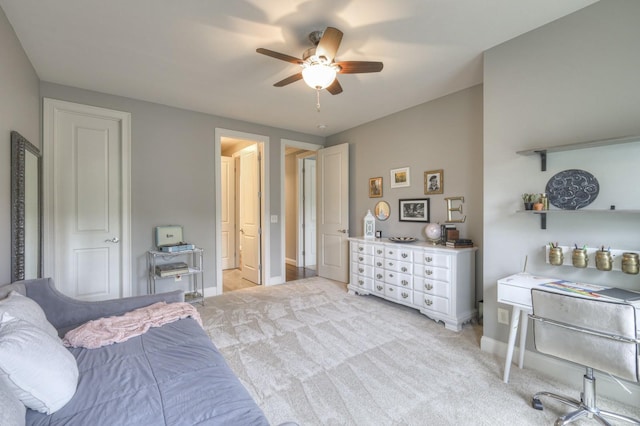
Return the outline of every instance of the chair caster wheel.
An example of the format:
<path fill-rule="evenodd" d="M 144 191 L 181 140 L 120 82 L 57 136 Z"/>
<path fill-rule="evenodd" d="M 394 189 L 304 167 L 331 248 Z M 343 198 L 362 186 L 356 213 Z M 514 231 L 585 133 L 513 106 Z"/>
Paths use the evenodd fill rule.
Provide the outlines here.
<path fill-rule="evenodd" d="M 539 410 L 543 410 L 543 406 L 539 398 L 532 398 L 531 404 L 534 409 Z"/>

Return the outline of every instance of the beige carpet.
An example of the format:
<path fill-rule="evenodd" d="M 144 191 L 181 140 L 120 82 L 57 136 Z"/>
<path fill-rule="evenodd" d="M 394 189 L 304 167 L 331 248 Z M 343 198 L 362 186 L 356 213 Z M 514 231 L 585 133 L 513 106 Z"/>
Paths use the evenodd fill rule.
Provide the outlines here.
<path fill-rule="evenodd" d="M 543 389 L 578 397 L 578 392 L 527 369 L 512 368 L 510 384 L 501 381 L 504 359 L 480 351 L 481 325 L 467 325 L 458 334 L 412 310 L 371 296 L 352 296 L 347 294 L 345 285 L 320 278 L 310 278 L 277 286 L 247 289 L 207 299 L 204 307 L 199 308 L 207 332 L 273 425 L 293 420 L 302 425 L 551 425 L 556 416 L 565 411 L 565 407 L 557 403 L 548 403 L 544 411 L 536 411 L 528 405 L 531 394 Z M 640 418 L 640 409 L 600 399 L 602 407 Z"/>

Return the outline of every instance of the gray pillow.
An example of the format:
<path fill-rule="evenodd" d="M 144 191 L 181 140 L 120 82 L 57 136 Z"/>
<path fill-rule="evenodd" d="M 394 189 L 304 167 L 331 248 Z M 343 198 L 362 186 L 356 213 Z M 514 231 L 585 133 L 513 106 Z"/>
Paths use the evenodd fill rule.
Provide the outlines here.
<path fill-rule="evenodd" d="M 25 424 L 26 407 L 24 405 L 2 381 L 0 381 L 0 425 L 24 426 Z"/>
<path fill-rule="evenodd" d="M 0 319 L 0 381 L 26 406 L 34 410 L 49 414 L 53 413 L 63 407 L 75 394 L 79 374 L 75 358 L 61 343 L 58 338 L 54 339 L 39 328 L 23 320 L 14 318 L 9 313 L 1 313 Z"/>
<path fill-rule="evenodd" d="M 21 319 L 41 329 L 55 339 L 59 341 L 57 330 L 48 322 L 44 312 L 38 303 L 27 297 L 20 294 L 16 291 L 11 291 L 5 299 L 0 300 L 0 316 L 6 312 L 14 318 Z"/>

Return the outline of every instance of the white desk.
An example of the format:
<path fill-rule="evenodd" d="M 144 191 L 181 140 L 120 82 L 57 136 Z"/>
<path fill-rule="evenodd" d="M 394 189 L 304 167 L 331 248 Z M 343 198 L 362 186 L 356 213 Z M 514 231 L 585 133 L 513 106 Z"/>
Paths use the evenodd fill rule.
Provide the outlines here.
<path fill-rule="evenodd" d="M 542 277 L 526 273 L 519 273 L 498 280 L 497 297 L 497 302 L 513 306 L 504 372 L 503 381 L 508 384 L 509 375 L 513 356 L 513 352 L 520 321 L 522 321 L 522 328 L 520 334 L 519 368 L 523 367 L 528 321 L 528 314 L 532 312 L 531 290 L 535 287 L 540 287 L 544 284 L 560 281 L 570 285 L 574 284 L 579 287 L 588 289 L 592 291 L 602 290 L 609 287 L 583 283 L 572 283 L 556 278 Z M 630 304 L 633 304 L 640 314 L 640 302 L 634 302 Z M 545 290 L 554 291 L 552 287 L 545 286 Z M 587 295 L 581 295 L 584 297 L 594 297 Z M 572 294 L 581 296 L 577 292 Z M 557 292 L 564 292 L 561 289 Z"/>

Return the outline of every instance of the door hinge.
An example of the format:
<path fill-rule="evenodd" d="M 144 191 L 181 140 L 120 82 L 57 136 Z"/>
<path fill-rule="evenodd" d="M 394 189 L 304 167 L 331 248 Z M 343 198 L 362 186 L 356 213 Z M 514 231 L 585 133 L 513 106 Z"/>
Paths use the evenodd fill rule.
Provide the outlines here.
<path fill-rule="evenodd" d="M 262 228 L 260 228 L 262 227 L 258 228 L 258 235 L 261 235 L 262 233 Z"/>

